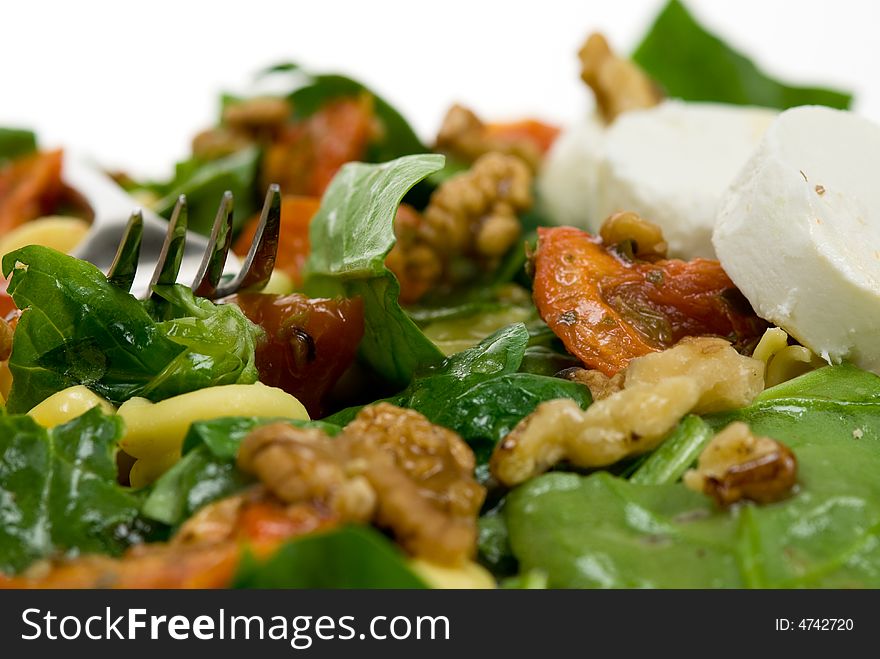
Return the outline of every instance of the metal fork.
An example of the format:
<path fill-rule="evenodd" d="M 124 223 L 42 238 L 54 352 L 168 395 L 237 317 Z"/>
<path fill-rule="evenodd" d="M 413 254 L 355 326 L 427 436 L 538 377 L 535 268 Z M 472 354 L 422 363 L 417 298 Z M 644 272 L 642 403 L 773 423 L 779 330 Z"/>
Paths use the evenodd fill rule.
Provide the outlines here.
<path fill-rule="evenodd" d="M 104 270 L 112 283 L 143 298 L 150 297 L 154 284 L 173 284 L 180 278 L 192 278 L 192 288 L 196 295 L 212 299 L 222 298 L 241 290 L 258 290 L 267 284 L 274 266 L 280 230 L 280 191 L 277 185 L 272 184 L 267 192 L 258 227 L 247 255 L 242 262 L 229 252 L 232 240 L 233 196 L 229 191 L 223 195 L 209 238 L 187 231 L 187 208 L 185 196 L 181 194 L 168 223 L 150 211 L 135 208 L 136 202 L 105 174 L 82 159 L 65 155 L 64 177 L 67 184 L 84 196 L 94 212 L 93 228 L 74 252 L 75 256 L 91 262 Z"/>

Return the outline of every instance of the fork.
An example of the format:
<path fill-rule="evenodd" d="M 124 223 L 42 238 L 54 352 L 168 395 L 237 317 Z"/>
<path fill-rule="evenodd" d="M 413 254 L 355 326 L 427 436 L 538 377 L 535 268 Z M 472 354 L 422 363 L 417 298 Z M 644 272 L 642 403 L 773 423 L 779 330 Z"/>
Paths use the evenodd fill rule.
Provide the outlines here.
<path fill-rule="evenodd" d="M 196 295 L 212 299 L 222 298 L 241 290 L 259 290 L 267 284 L 273 270 L 278 245 L 281 197 L 278 184 L 269 185 L 256 233 L 246 256 L 241 262 L 229 251 L 232 239 L 234 201 L 231 192 L 224 193 L 208 239 L 187 229 L 187 205 L 185 195 L 179 197 L 168 223 L 150 211 L 136 208 L 136 203 L 119 186 L 101 171 L 75 156 L 65 155 L 64 174 L 66 183 L 82 195 L 94 211 L 93 227 L 72 255 L 93 263 L 103 270 L 111 283 L 144 299 L 152 296 L 152 287 L 157 284 L 173 284 L 180 278 L 192 277 L 192 289 Z"/>

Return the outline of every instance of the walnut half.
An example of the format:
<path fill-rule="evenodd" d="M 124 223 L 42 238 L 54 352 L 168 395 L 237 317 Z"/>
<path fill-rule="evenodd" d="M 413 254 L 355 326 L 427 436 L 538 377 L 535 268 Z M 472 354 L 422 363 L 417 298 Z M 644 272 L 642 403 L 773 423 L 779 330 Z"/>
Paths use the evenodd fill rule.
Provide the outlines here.
<path fill-rule="evenodd" d="M 289 504 L 305 502 L 332 510 L 343 521 L 372 522 L 391 531 L 399 543 L 413 555 L 444 564 L 459 564 L 474 555 L 477 536 L 476 519 L 486 491 L 473 479 L 474 455 L 465 442 L 454 432 L 431 423 L 420 413 L 380 402 L 364 409 L 335 439 L 318 430 L 297 428 L 282 423 L 265 426 L 256 430 L 245 439 L 239 451 L 238 464 L 244 471 L 254 474 L 276 497 Z"/>
<path fill-rule="evenodd" d="M 590 468 L 610 465 L 628 456 L 641 454 L 658 446 L 685 414 L 735 409 L 749 404 L 763 388 L 762 363 L 739 354 L 726 340 L 710 337 L 687 338 L 671 349 L 634 359 L 625 371 L 623 389 L 596 400 L 585 412 L 571 400 L 563 399 L 544 402 L 525 418 L 496 446 L 490 461 L 491 472 L 503 485 L 514 486 L 542 473 L 562 460 L 567 460 L 576 466 Z"/>
<path fill-rule="evenodd" d="M 720 506 L 727 506 L 744 499 L 760 503 L 768 503 L 782 499 L 789 495 L 797 480 L 797 460 L 792 451 L 782 443 L 767 437 L 755 436 L 746 423 L 734 422 L 717 434 L 702 452 L 698 460 L 697 468 L 686 472 L 683 479 L 687 488 L 710 495 Z"/>

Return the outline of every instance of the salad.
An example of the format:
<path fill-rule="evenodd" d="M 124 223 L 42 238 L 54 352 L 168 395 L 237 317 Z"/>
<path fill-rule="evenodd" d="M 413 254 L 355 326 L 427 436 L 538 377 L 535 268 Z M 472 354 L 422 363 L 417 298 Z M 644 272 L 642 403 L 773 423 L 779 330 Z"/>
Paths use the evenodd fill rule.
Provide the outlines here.
<path fill-rule="evenodd" d="M 534 118 L 498 123 L 459 105 L 450 108 L 432 144 L 425 144 L 390 103 L 349 77 L 280 64 L 260 74 L 288 85 L 287 94 L 222 97 L 220 120 L 193 138 L 191 154 L 166 181 L 146 181 L 112 173 L 133 202 L 169 217 L 181 193 L 189 199 L 190 229 L 207 234 L 224 191 L 236 196 L 235 252 L 245 254 L 253 239 L 265 186 L 277 182 L 283 194 L 277 262 L 268 287 L 211 301 L 181 284 L 157 284 L 146 302 L 113 284 L 97 267 L 70 254 L 91 229 L 88 199 L 65 183 L 62 151 L 44 149 L 27 129 L 0 128 L 0 247 L 5 290 L 0 299 L 0 587 L 481 588 L 697 588 L 880 587 L 880 260 L 876 174 L 880 169 L 880 127 L 848 111 L 849 93 L 780 83 L 698 24 L 679 0 L 667 3 L 631 57 L 616 51 L 601 34 L 591 34 L 577 55 L 592 111 L 574 126 L 559 127 Z"/>

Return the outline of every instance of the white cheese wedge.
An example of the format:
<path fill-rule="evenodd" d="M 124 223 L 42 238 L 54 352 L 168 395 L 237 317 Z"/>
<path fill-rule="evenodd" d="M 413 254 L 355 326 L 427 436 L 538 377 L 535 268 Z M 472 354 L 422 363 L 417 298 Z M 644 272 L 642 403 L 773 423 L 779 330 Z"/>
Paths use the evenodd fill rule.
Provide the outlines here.
<path fill-rule="evenodd" d="M 861 367 L 880 373 L 880 126 L 851 113 L 818 107 L 800 107 L 783 112 L 767 131 L 756 153 L 750 158 L 722 200 L 713 239 L 721 264 L 760 315 L 781 327 L 814 352 L 830 362 L 851 361 Z"/>
<path fill-rule="evenodd" d="M 593 219 L 596 215 L 595 206 L 598 173 L 602 157 L 605 126 L 597 116 L 590 115 L 562 132 L 555 141 L 543 164 L 537 182 L 541 210 L 555 223 L 585 228 L 593 226 Z"/>
<path fill-rule="evenodd" d="M 714 258 L 711 237 L 720 198 L 758 143 L 766 128 L 776 115 L 773 110 L 716 104 L 666 101 L 656 107 L 623 114 L 603 133 L 596 134 L 589 124 L 578 126 L 563 135 L 549 155 L 539 183 L 539 191 L 548 211 L 557 223 L 581 226 L 595 232 L 607 216 L 618 211 L 633 211 L 662 226 L 672 256 L 688 259 L 699 256 Z"/>

